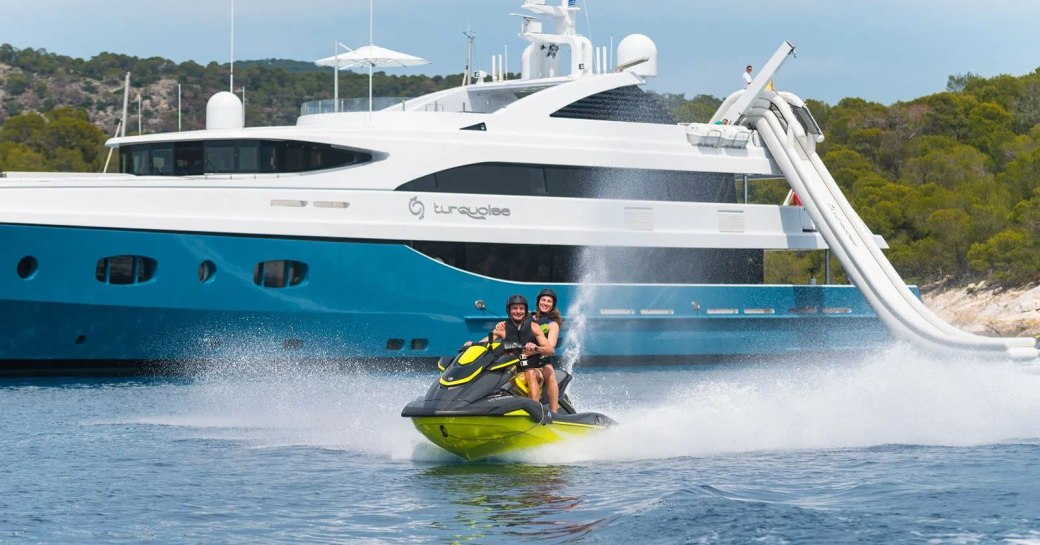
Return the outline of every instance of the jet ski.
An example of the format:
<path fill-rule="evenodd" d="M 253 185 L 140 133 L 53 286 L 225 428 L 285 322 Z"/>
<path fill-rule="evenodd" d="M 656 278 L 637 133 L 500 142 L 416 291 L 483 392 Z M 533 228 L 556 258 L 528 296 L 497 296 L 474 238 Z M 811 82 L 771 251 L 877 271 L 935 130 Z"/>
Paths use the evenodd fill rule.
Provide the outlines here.
<path fill-rule="evenodd" d="M 617 423 L 600 413 L 577 413 L 565 393 L 571 374 L 555 368 L 559 392 L 559 412 L 550 413 L 543 387 L 542 404 L 529 398 L 517 346 L 508 346 L 501 342 L 486 342 L 463 347 L 455 357 L 443 357 L 438 363 L 441 374 L 425 395 L 408 404 L 402 411 L 402 416 L 411 418 L 416 429 L 434 444 L 464 459 L 475 460 L 516 450 L 538 446 L 604 429 Z"/>

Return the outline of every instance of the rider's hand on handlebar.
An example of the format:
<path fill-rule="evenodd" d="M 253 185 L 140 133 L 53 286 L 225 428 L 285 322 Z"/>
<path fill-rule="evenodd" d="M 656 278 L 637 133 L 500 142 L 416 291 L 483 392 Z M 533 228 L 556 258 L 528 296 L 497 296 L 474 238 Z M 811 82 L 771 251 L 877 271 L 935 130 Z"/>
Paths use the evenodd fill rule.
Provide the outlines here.
<path fill-rule="evenodd" d="M 538 352 L 538 346 L 532 342 L 527 342 L 524 347 L 524 353 L 528 355 L 535 354 Z"/>

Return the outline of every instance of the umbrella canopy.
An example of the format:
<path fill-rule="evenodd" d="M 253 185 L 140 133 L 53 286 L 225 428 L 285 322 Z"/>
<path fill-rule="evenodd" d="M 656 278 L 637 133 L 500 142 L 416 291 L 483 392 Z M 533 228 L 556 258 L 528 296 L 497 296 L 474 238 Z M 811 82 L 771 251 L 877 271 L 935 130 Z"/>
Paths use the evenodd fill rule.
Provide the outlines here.
<path fill-rule="evenodd" d="M 429 64 L 428 60 L 371 44 L 349 51 L 345 53 L 341 53 L 315 61 L 316 65 L 334 67 L 340 70 L 364 66 L 369 68 L 369 112 L 372 108 L 372 83 L 374 67 L 408 67 Z M 338 70 L 335 70 L 336 74 L 335 107 L 337 112 L 339 111 L 338 86 Z M 336 51 L 342 46 L 337 43 Z"/>
<path fill-rule="evenodd" d="M 322 66 L 338 67 L 342 69 L 351 68 L 362 66 L 369 67 L 408 67 L 429 64 L 429 61 L 415 56 L 374 45 L 367 45 L 347 52 L 317 60 L 315 64 Z"/>

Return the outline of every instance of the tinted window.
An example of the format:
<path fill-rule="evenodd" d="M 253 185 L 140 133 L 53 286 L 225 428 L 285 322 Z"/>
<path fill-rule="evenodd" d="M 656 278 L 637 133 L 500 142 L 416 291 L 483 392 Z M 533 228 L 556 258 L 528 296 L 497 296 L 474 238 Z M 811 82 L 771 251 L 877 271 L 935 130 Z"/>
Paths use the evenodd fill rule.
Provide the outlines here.
<path fill-rule="evenodd" d="M 454 168 L 423 177 L 398 187 L 398 191 L 410 191 L 507 195 L 555 196 L 559 197 L 704 202 L 736 202 L 735 180 L 733 174 L 638 169 L 550 166 L 490 163 L 485 163 Z"/>
<path fill-rule="evenodd" d="M 99 282 L 118 285 L 126 285 L 146 282 L 153 279 L 157 269 L 157 262 L 153 259 L 141 256 L 123 255 L 103 258 L 97 261 L 95 276 Z"/>
<path fill-rule="evenodd" d="M 150 174 L 168 176 L 174 174 L 174 151 L 172 146 L 167 146 L 163 147 L 157 147 L 151 150 L 150 164 L 151 164 Z"/>
<path fill-rule="evenodd" d="M 293 141 L 223 140 L 128 145 L 120 147 L 120 172 L 142 176 L 147 175 L 178 176 L 206 174 L 302 172 L 343 167 L 372 161 L 371 154 L 336 148 L 331 145 Z"/>
<path fill-rule="evenodd" d="M 531 195 L 546 194 L 546 185 L 542 168 L 519 165 L 481 164 L 457 168 L 435 174 L 437 190 L 450 193 L 466 193 L 516 195 Z"/>
<path fill-rule="evenodd" d="M 763 251 L 758 249 L 649 248 L 613 247 L 584 247 L 537 245 L 436 242 L 414 241 L 411 247 L 436 260 L 463 270 L 498 279 L 527 282 L 549 282 L 670 283 L 761 284 L 763 277 Z M 597 263 L 595 270 L 587 270 L 581 263 Z"/>
<path fill-rule="evenodd" d="M 271 260 L 257 263 L 254 269 L 254 283 L 262 287 L 275 288 L 281 288 L 299 285 L 305 280 L 308 268 L 306 264 L 301 262 L 288 260 Z"/>
<path fill-rule="evenodd" d="M 259 142 L 238 142 L 238 157 L 237 172 L 259 172 L 259 163 L 260 147 Z"/>
<path fill-rule="evenodd" d="M 204 171 L 207 173 L 230 173 L 236 171 L 235 162 L 235 147 L 233 142 L 228 141 L 224 142 L 206 142 L 204 148 Z"/>
<path fill-rule="evenodd" d="M 280 169 L 278 167 L 280 160 L 280 151 L 285 146 L 280 146 L 277 142 L 260 142 L 260 161 L 259 168 L 261 172 L 276 172 Z"/>
<path fill-rule="evenodd" d="M 132 163 L 134 172 L 143 175 L 149 174 L 148 166 L 149 162 L 149 153 L 148 146 L 142 146 L 133 150 L 132 151 Z"/>
<path fill-rule="evenodd" d="M 187 142 L 183 143 L 178 143 L 175 148 L 175 175 L 200 175 L 204 173 L 203 162 L 203 147 L 201 143 L 193 142 Z"/>

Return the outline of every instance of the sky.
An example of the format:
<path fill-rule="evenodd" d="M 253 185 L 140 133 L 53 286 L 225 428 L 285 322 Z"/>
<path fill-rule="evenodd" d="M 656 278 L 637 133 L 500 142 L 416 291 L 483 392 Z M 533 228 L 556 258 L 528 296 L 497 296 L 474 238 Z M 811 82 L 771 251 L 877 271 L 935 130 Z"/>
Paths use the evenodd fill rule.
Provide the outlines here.
<path fill-rule="evenodd" d="M 724 97 L 741 86 L 740 77 L 745 64 L 762 65 L 785 39 L 797 47 L 797 58 L 789 59 L 775 78 L 777 88 L 832 103 L 850 95 L 888 104 L 945 90 L 948 75 L 970 72 L 984 76 L 1029 74 L 1040 66 L 1040 43 L 1034 30 L 1040 18 L 1039 0 L 579 0 L 578 29 L 598 46 L 616 45 L 626 34 L 641 33 L 655 40 L 659 53 L 659 74 L 647 87 L 658 92 Z M 178 61 L 227 62 L 230 57 L 231 0 L 0 0 L 0 43 L 86 58 L 105 51 L 145 57 L 158 56 Z M 433 64 L 390 72 L 402 74 L 459 74 L 465 66 L 466 28 L 476 34 L 475 57 L 477 67 L 490 71 L 490 55 L 508 50 L 510 71 L 520 71 L 520 54 L 526 43 L 518 37 L 520 0 L 374 0 L 374 43 L 425 58 Z M 308 61 L 332 55 L 335 41 L 353 47 L 369 44 L 369 1 L 363 0 L 235 0 L 235 60 L 281 58 Z"/>

